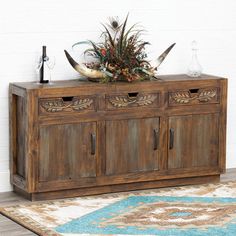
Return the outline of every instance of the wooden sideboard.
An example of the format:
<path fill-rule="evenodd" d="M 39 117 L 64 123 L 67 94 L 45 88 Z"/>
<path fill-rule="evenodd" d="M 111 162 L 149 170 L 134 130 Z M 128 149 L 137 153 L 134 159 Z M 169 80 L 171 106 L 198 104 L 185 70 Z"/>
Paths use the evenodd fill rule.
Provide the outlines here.
<path fill-rule="evenodd" d="M 50 85 L 41 85 L 30 82 L 10 84 L 10 143 L 11 181 L 15 191 L 20 193 L 32 200 L 50 199 L 103 193 L 189 184 L 205 183 L 219 180 L 220 174 L 225 171 L 226 137 L 227 79 L 208 75 L 204 75 L 200 78 L 190 78 L 185 75 L 168 75 L 159 77 L 162 80 L 127 83 L 121 82 L 106 84 L 75 80 L 57 81 Z"/>

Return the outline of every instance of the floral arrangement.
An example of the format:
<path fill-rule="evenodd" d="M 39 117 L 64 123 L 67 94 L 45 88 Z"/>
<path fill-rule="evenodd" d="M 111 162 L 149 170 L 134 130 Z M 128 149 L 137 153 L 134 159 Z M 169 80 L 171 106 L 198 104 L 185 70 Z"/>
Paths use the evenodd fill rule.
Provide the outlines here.
<path fill-rule="evenodd" d="M 139 29 L 136 23 L 127 29 L 128 14 L 123 23 L 120 23 L 118 18 L 111 17 L 108 24 L 103 24 L 104 30 L 102 33 L 103 42 L 99 43 L 95 43 L 92 41 L 74 43 L 73 47 L 85 43 L 86 43 L 92 46 L 83 52 L 84 54 L 92 57 L 95 61 L 88 63 L 84 63 L 84 65 L 80 65 L 74 61 L 72 57 L 65 51 L 67 57 L 71 65 L 80 73 L 86 76 L 91 80 L 106 82 L 119 81 L 126 81 L 130 82 L 140 80 L 146 80 L 151 78 L 155 78 L 155 72 L 157 68 L 174 45 L 172 45 L 159 57 L 156 66 L 151 66 L 147 59 L 147 55 L 144 48 L 150 43 L 142 40 L 141 37 L 143 30 Z"/>

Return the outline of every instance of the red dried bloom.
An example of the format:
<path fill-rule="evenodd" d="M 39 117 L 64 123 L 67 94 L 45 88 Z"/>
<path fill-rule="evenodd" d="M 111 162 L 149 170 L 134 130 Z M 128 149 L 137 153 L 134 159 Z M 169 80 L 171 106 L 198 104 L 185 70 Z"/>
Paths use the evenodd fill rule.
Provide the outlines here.
<path fill-rule="evenodd" d="M 100 48 L 100 51 L 102 55 L 102 56 L 106 56 L 106 51 L 103 47 L 101 50 Z"/>

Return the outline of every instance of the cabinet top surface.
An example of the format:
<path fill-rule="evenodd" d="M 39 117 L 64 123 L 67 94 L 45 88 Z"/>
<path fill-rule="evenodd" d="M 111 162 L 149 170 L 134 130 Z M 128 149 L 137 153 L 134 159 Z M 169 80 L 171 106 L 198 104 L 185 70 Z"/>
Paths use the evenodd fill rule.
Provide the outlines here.
<path fill-rule="evenodd" d="M 183 74 L 176 74 L 174 75 L 162 75 L 158 76 L 158 80 L 146 81 L 139 82 L 141 81 L 139 81 L 130 83 L 126 82 L 112 82 L 107 84 L 95 82 L 88 81 L 87 79 L 62 80 L 56 80 L 54 81 L 50 84 L 40 84 L 36 82 L 19 82 L 13 83 L 11 84 L 24 89 L 44 89 L 69 87 L 73 88 L 74 87 L 88 86 L 94 87 L 105 86 L 109 87 L 110 86 L 127 86 L 131 87 L 135 84 L 136 85 L 152 84 L 155 86 L 158 84 L 162 84 L 166 82 L 179 82 L 184 81 L 189 82 L 209 80 L 221 80 L 226 78 L 221 77 L 203 74 L 201 77 L 195 78 L 188 77 L 187 75 Z"/>

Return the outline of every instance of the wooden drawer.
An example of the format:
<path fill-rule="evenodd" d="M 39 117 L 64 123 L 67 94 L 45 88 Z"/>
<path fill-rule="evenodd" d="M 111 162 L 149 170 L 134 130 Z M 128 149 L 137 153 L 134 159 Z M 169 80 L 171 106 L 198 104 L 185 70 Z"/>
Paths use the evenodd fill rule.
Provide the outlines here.
<path fill-rule="evenodd" d="M 95 111 L 95 104 L 96 100 L 94 96 L 74 96 L 72 97 L 65 97 L 45 98 L 40 98 L 39 101 L 39 114 L 41 115 L 45 114 L 50 115 L 48 114 L 68 113 L 75 113 L 89 111 Z"/>
<path fill-rule="evenodd" d="M 193 105 L 210 104 L 219 103 L 220 95 L 220 88 L 216 87 L 212 87 L 208 88 L 192 89 L 181 90 L 177 90 L 169 92 L 168 93 L 168 100 L 169 106 L 176 106 L 189 105 Z"/>
<path fill-rule="evenodd" d="M 134 92 L 129 92 L 131 93 L 116 94 L 112 94 L 106 95 L 106 110 L 122 109 L 139 107 L 146 108 L 150 108 L 159 107 L 160 105 L 160 97 L 159 99 L 160 94 L 157 92 L 152 93 Z"/>

